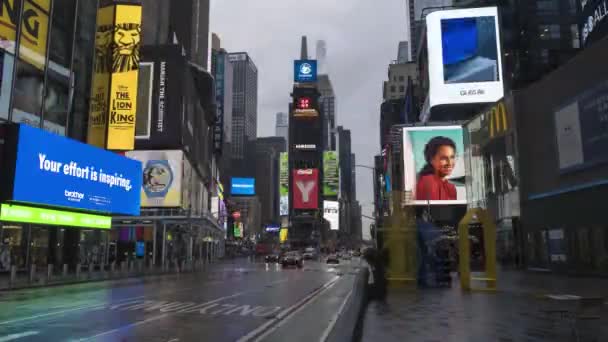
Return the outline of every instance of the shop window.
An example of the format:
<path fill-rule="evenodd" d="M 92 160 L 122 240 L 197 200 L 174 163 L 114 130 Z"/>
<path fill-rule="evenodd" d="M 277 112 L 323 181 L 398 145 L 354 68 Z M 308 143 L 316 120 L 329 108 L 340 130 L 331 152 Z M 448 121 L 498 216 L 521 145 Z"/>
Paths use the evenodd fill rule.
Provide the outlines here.
<path fill-rule="evenodd" d="M 559 39 L 561 35 L 560 34 L 560 25 L 556 24 L 551 24 L 549 25 L 539 25 L 539 35 L 541 39 L 546 40 L 555 39 Z"/>
<path fill-rule="evenodd" d="M 11 265 L 14 265 L 21 269 L 25 268 L 25 263 L 27 246 L 26 237 L 26 230 L 20 225 L 4 224 L 0 230 L 0 271 L 9 271 Z"/>

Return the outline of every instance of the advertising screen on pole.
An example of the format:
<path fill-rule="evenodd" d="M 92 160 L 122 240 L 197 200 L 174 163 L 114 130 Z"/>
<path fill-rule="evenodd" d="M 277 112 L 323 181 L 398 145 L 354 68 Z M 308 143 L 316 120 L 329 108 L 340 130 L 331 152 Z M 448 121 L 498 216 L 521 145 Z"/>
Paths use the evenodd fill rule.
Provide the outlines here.
<path fill-rule="evenodd" d="M 338 160 L 336 151 L 325 151 L 323 157 L 323 197 L 334 197 L 338 195 L 339 187 L 339 183 Z"/>
<path fill-rule="evenodd" d="M 139 215 L 140 209 L 140 197 L 139 190 L 142 183 L 142 164 L 138 161 L 26 125 L 20 124 L 9 127 L 9 134 L 5 143 L 5 163 L 2 174 L 3 196 L 5 200 L 118 214 Z"/>
<path fill-rule="evenodd" d="M 436 204 L 440 205 L 463 204 L 467 203 L 465 180 L 463 129 L 459 126 L 426 126 L 422 127 L 407 127 L 403 129 L 404 182 L 404 189 L 406 193 L 406 205 Z"/>
<path fill-rule="evenodd" d="M 285 216 L 289 214 L 289 173 L 288 152 L 280 152 L 280 159 L 279 185 L 280 199 L 280 215 Z"/>
<path fill-rule="evenodd" d="M 429 71 L 429 101 L 430 107 L 445 104 L 494 102 L 503 97 L 504 92 L 502 78 L 502 70 L 498 20 L 496 7 L 436 11 L 426 16 Z"/>
<path fill-rule="evenodd" d="M 330 226 L 330 230 L 339 230 L 339 201 L 324 201 L 324 213 L 323 218 L 329 222 Z"/>
<path fill-rule="evenodd" d="M 231 195 L 255 195 L 255 178 L 242 178 L 234 177 L 231 181 Z"/>
<path fill-rule="evenodd" d="M 292 171 L 293 173 L 293 209 L 318 209 L 319 191 L 319 173 L 317 169 L 296 169 Z"/>

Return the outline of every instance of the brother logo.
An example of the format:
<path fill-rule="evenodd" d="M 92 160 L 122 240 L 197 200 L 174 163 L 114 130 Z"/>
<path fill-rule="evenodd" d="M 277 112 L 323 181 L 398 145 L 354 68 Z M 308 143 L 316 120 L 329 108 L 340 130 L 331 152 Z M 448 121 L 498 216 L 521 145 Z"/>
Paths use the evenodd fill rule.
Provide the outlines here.
<path fill-rule="evenodd" d="M 76 191 L 70 191 L 66 190 L 65 189 L 64 194 L 70 201 L 74 201 L 78 202 L 84 198 L 84 194 Z"/>

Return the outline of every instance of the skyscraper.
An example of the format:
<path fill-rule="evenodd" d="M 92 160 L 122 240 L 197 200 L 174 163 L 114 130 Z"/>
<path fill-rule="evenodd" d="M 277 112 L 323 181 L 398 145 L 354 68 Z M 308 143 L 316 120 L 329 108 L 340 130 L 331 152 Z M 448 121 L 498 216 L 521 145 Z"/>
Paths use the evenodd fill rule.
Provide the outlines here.
<path fill-rule="evenodd" d="M 409 61 L 409 42 L 407 41 L 400 41 L 398 47 L 397 63 L 401 64 L 406 63 Z"/>
<path fill-rule="evenodd" d="M 229 59 L 233 67 L 233 97 L 231 157 L 235 160 L 244 160 L 253 156 L 254 150 L 254 144 L 250 143 L 256 140 L 257 134 L 257 108 L 258 86 L 258 75 L 257 68 L 250 56 L 245 52 L 240 52 L 236 53 L 229 53 Z"/>
<path fill-rule="evenodd" d="M 316 53 L 317 65 L 318 73 L 322 74 L 327 72 L 326 68 L 327 48 L 326 42 L 323 40 L 318 40 L 316 43 Z"/>
<path fill-rule="evenodd" d="M 320 101 L 320 106 L 323 113 L 323 150 L 335 150 L 336 146 L 335 130 L 336 124 L 336 107 L 335 94 L 328 74 L 320 74 L 318 77 L 318 89 L 321 94 Z"/>
<path fill-rule="evenodd" d="M 289 119 L 288 114 L 283 112 L 280 112 L 276 114 L 275 132 L 275 136 L 279 137 L 283 137 L 285 139 L 285 143 L 286 145 L 288 140 L 289 124 Z"/>

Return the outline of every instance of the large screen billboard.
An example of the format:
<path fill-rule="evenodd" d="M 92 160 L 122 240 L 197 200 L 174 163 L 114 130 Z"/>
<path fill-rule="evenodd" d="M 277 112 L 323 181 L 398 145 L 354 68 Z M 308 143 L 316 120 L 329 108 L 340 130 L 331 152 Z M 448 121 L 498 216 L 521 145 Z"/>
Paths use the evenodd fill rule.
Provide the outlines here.
<path fill-rule="evenodd" d="M 324 201 L 324 213 L 323 218 L 329 222 L 330 226 L 330 230 L 339 230 L 339 201 Z"/>
<path fill-rule="evenodd" d="M 496 7 L 486 7 L 454 10 L 436 11 L 426 16 L 429 72 L 429 107 L 446 104 L 496 102 L 503 97 L 504 92 L 502 77 L 502 70 L 498 20 Z"/>
<path fill-rule="evenodd" d="M 280 200 L 280 216 L 287 216 L 289 213 L 289 173 L 288 152 L 280 152 L 280 170 L 279 174 Z"/>
<path fill-rule="evenodd" d="M 339 183 L 338 160 L 336 151 L 325 151 L 323 157 L 323 197 L 335 197 L 338 195 L 339 187 Z"/>
<path fill-rule="evenodd" d="M 231 195 L 244 195 L 246 196 L 251 195 L 255 195 L 255 178 L 245 178 L 233 177 L 231 181 Z"/>
<path fill-rule="evenodd" d="M 23 124 L 11 125 L 4 147 L 4 162 L 2 176 L 4 199 L 12 201 L 118 214 L 139 215 L 140 207 L 139 187 L 142 182 L 142 164 L 138 161 L 57 135 Z"/>
<path fill-rule="evenodd" d="M 294 60 L 294 82 L 300 83 L 313 82 L 317 81 L 317 60 Z"/>
<path fill-rule="evenodd" d="M 293 179 L 293 209 L 318 209 L 319 191 L 319 173 L 317 169 L 294 169 L 292 177 Z"/>
<path fill-rule="evenodd" d="M 126 155 L 131 158 L 140 161 L 143 166 L 143 182 L 141 188 L 141 207 L 180 207 L 182 203 L 183 152 L 179 150 L 149 151 L 143 151 L 137 150 L 127 152 Z"/>
<path fill-rule="evenodd" d="M 403 129 L 404 182 L 404 189 L 406 193 L 406 205 L 429 204 L 467 204 L 465 177 L 463 130 L 461 126 L 425 126 L 423 127 L 407 127 Z"/>

